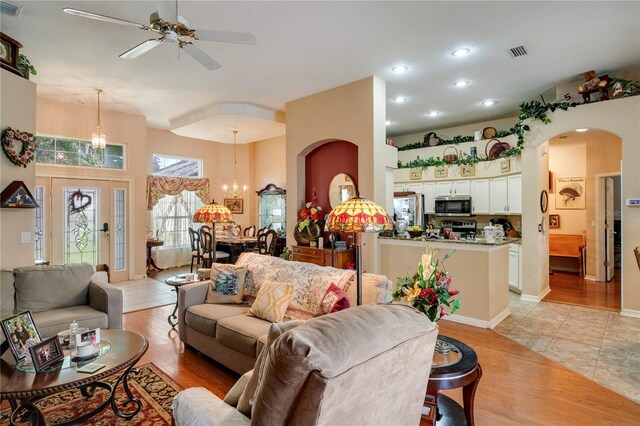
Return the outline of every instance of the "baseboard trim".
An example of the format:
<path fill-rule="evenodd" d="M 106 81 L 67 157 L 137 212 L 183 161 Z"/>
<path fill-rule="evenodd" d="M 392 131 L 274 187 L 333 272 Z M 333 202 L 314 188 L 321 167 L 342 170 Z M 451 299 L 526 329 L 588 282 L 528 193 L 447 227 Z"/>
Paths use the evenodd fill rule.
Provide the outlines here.
<path fill-rule="evenodd" d="M 522 301 L 534 302 L 538 303 L 541 302 L 544 297 L 551 291 L 550 287 L 547 287 L 541 291 L 538 295 L 530 295 L 522 293 L 520 297 Z"/>
<path fill-rule="evenodd" d="M 550 287 L 546 287 L 539 295 L 539 299 L 542 300 L 543 300 L 545 296 L 551 292 L 551 291 Z"/>
<path fill-rule="evenodd" d="M 586 280 L 594 281 L 598 281 L 596 276 L 590 275 L 585 275 L 584 278 Z"/>
<path fill-rule="evenodd" d="M 506 318 L 511 314 L 510 309 L 507 307 L 500 313 L 489 322 L 489 328 L 492 329 L 494 328 Z"/>
<path fill-rule="evenodd" d="M 456 314 L 450 315 L 443 317 L 443 320 L 469 325 L 481 328 L 489 328 L 489 321 L 480 320 L 475 318 L 463 316 Z"/>
<path fill-rule="evenodd" d="M 625 316 L 637 318 L 640 318 L 640 312 L 639 310 L 635 310 L 623 309 L 620 311 L 620 315 Z"/>
<path fill-rule="evenodd" d="M 147 278 L 147 275 L 145 274 L 141 274 L 143 275 L 134 275 L 134 280 L 139 280 Z"/>

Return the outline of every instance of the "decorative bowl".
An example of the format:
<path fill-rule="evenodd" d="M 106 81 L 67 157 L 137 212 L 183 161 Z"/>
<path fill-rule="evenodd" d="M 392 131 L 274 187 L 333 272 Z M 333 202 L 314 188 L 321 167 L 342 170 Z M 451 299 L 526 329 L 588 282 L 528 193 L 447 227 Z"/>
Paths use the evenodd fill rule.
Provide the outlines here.
<path fill-rule="evenodd" d="M 422 236 L 424 232 L 424 231 L 420 230 L 422 231 L 407 231 L 412 238 L 417 238 Z"/>

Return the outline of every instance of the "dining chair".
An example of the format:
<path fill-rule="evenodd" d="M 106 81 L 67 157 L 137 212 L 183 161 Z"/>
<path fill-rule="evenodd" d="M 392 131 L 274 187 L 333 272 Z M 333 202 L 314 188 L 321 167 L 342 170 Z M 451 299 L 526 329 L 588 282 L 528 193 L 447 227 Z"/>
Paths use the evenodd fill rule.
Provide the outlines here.
<path fill-rule="evenodd" d="M 212 254 L 214 249 L 213 246 L 213 240 L 211 232 L 207 230 L 211 228 L 204 229 L 203 230 L 204 226 L 199 229 L 200 235 L 201 248 L 203 249 L 202 256 L 202 262 L 204 268 L 210 268 L 213 262 L 213 258 Z M 229 262 L 230 254 L 226 252 L 216 250 L 215 254 L 216 262 L 223 263 Z"/>
<path fill-rule="evenodd" d="M 267 229 L 267 230 L 263 232 L 258 235 L 258 240 L 256 250 L 259 254 L 269 255 L 273 256 L 275 249 L 277 241 L 277 234 L 275 230 L 271 230 Z"/>
<path fill-rule="evenodd" d="M 254 225 L 250 225 L 250 226 L 244 229 L 244 231 L 243 235 L 246 237 L 254 237 L 256 233 L 256 226 Z"/>
<path fill-rule="evenodd" d="M 191 251 L 192 255 L 190 272 L 193 273 L 194 260 L 196 261 L 196 265 L 198 268 L 202 260 L 202 256 L 200 239 L 200 235 L 197 230 L 196 232 L 193 228 L 189 227 L 189 234 L 191 245 Z"/>

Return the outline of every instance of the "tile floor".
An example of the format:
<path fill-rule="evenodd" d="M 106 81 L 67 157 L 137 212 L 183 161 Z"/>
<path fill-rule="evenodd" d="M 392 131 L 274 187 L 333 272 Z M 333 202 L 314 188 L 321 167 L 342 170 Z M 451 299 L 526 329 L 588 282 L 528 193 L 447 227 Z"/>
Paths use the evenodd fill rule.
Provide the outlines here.
<path fill-rule="evenodd" d="M 123 309 L 124 313 L 161 306 L 169 304 L 174 304 L 176 300 L 176 294 L 170 290 L 173 288 L 161 282 L 150 278 L 146 278 L 141 280 L 137 280 L 114 283 L 114 285 L 123 290 Z"/>
<path fill-rule="evenodd" d="M 571 369 L 639 403 L 640 401 L 640 335 L 640 319 L 622 316 L 616 312 L 563 304 L 546 302 L 537 303 L 521 301 L 519 295 L 510 292 L 510 305 L 511 315 L 501 322 L 494 330 Z"/>

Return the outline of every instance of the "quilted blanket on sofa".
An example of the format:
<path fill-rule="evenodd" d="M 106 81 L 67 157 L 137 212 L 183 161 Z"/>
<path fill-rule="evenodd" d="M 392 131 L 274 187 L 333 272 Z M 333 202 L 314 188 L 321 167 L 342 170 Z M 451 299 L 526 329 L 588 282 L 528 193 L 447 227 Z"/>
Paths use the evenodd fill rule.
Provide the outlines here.
<path fill-rule="evenodd" d="M 350 281 L 356 271 L 325 267 L 303 262 L 289 261 L 275 257 L 246 252 L 242 254 L 235 265 L 248 267 L 244 290 L 245 296 L 250 300 L 254 299 L 261 284 L 268 281 L 289 282 L 295 284 L 295 293 L 285 316 L 295 319 L 308 319 L 319 314 L 323 296 L 332 282 L 347 292 Z"/>

